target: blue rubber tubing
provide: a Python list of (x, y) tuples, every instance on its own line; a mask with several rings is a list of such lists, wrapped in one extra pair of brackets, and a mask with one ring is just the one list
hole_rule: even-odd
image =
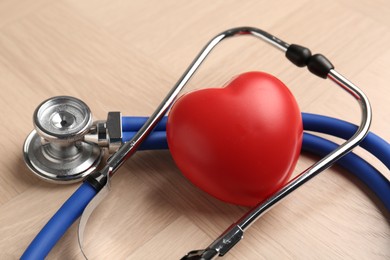
[[(345, 139), (349, 139), (355, 133), (358, 128), (357, 126), (348, 122), (338, 119), (325, 116), (318, 115), (307, 113), (302, 113), (303, 124), (303, 128), (307, 131), (311, 131), (323, 133), (335, 136), (341, 138)], [(376, 157), (390, 170), (390, 144), (375, 134), (370, 132), (366, 137), (359, 145), (363, 148), (368, 151)]]
[[(21, 259), (44, 259), (57, 242), (63, 235), (73, 222), (79, 218), (84, 209), (96, 194), (96, 191), (88, 183), (84, 183), (63, 205), (44, 227), (34, 239), (21, 257)], [(354, 157), (345, 162), (345, 166), (354, 165), (351, 169), (358, 170), (364, 166), (364, 174), (355, 175), (364, 182), (371, 189), (376, 193), (383, 202), (388, 210), (390, 210), (389, 204), (390, 194), (389, 181), (374, 168), (362, 159), (351, 153), (344, 157), (341, 161), (350, 156)], [(384, 161), (385, 165), (389, 167), (388, 149), (390, 149), (390, 145), (380, 138), (375, 138), (371, 141), (372, 138), (367, 139), (373, 133), (370, 133), (363, 143), (367, 142), (366, 147), (377, 157)], [(308, 144), (307, 151), (314, 152), (321, 156), (328, 153), (336, 147), (336, 143), (332, 148), (324, 148), (324, 154), (318, 154), (323, 150), (316, 143), (322, 143), (318, 137), (314, 136), (309, 137), (305, 132), (303, 140), (303, 151)], [(308, 114), (303, 114), (304, 126), (313, 132), (319, 126), (315, 124), (316, 119), (324, 119), (323, 116)], [(155, 138), (155, 140), (149, 144), (152, 145), (155, 141), (160, 148), (167, 148), (165, 132), (155, 129), (149, 138)], [(328, 125), (335, 123), (331, 120), (342, 121), (333, 118), (328, 118), (321, 123), (326, 124), (328, 128), (326, 133), (334, 131), (334, 134), (341, 134), (336, 128), (342, 128), (337, 124), (330, 126)], [(352, 136), (357, 129), (352, 127), (347, 137)], [(129, 133), (126, 138), (130, 139), (133, 133)], [(306, 125), (307, 120), (312, 123)], [(384, 155), (377, 154), (382, 151)], [(165, 131), (165, 126), (163, 121), (163, 128)], [(147, 118), (142, 119), (144, 123)], [(322, 133), (324, 129), (319, 129)], [(310, 115), (309, 118), (304, 115)]]
[(84, 209), (96, 194), (96, 190), (89, 184), (84, 182), (62, 206), (43, 228), (30, 244), (21, 257), (22, 260), (33, 260), (44, 259), (54, 246), (67, 230), (81, 215)]
[[(390, 181), (384, 176), (375, 168), (367, 162), (355, 154), (353, 153), (349, 153), (337, 161), (337, 165), (338, 165), (350, 172), (356, 177), (362, 181), (370, 190), (374, 192), (377, 196), (383, 203), (390, 213)], [(302, 145), (302, 150), (319, 156), (325, 156), (337, 148), (339, 145), (325, 139), (308, 133), (304, 133)]]
[[(325, 116), (307, 113), (302, 113), (303, 126), (304, 130), (324, 133), (345, 139), (349, 139), (355, 133), (358, 128), (357, 126), (345, 121)], [(359, 145), (377, 157), (390, 170), (390, 144), (375, 134), (370, 132), (366, 137)], [(122, 117), (122, 124), (127, 123), (123, 127), (123, 129), (127, 129), (134, 132), (138, 131), (149, 117)], [(156, 136), (162, 133), (155, 133), (159, 131), (165, 131), (167, 119), (165, 116), (156, 127), (150, 138), (153, 139), (157, 139), (160, 149), (165, 149), (166, 141), (161, 139), (164, 136)], [(154, 141), (148, 143), (144, 149), (148, 149), (154, 147)], [(130, 140), (133, 134), (133, 133), (125, 134), (126, 141)], [(148, 142), (147, 138), (144, 143)]]
[[(122, 131), (125, 132), (137, 132), (144, 124), (147, 121), (148, 117), (143, 117), (135, 116), (133, 117), (125, 116), (123, 117), (122, 118)], [(167, 117), (163, 117), (159, 123), (158, 123), (154, 129), (154, 131), (165, 131), (166, 129)]]

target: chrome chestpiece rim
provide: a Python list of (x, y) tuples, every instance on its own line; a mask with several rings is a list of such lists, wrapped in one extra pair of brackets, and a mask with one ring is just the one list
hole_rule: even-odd
[(28, 167), (39, 177), (51, 182), (62, 183), (68, 183), (78, 181), (96, 169), (100, 162), (103, 152), (97, 144), (85, 142), (83, 140), (84, 136), (90, 129), (92, 125), (92, 115), (90, 110), (86, 104), (80, 100), (73, 97), (65, 96), (57, 96), (49, 99), (41, 103), (34, 112), (33, 121), (35, 129), (30, 133), (25, 142), (23, 149), (24, 159)]
[(82, 101), (73, 97), (65, 96), (57, 96), (49, 99), (41, 103), (34, 112), (33, 120), (35, 128), (41, 137), (49, 141), (67, 143), (74, 141), (81, 140), (83, 137), (89, 130), (92, 125), (92, 115), (88, 106)]

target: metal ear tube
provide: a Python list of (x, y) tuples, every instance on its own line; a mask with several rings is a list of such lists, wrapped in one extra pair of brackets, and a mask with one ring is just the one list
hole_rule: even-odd
[[(333, 69), (333, 65), (321, 54), (311, 55), (311, 51), (304, 47), (297, 45), (291, 45), (260, 29), (249, 27), (241, 27), (225, 31), (213, 38), (203, 49), (194, 60), (179, 80), (173, 87), (155, 111), (147, 121), (131, 140), (123, 145), (110, 159), (104, 169), (89, 175), (86, 181), (98, 190), (104, 189), (107, 185), (107, 179), (113, 176), (120, 166), (129, 158), (134, 154), (140, 145), (166, 113), (178, 95), (211, 51), (223, 40), (231, 37), (245, 35), (253, 36), (262, 40), (284, 53), (289, 60), (298, 67), (307, 66), (311, 73), (322, 78), (328, 78), (345, 90), (358, 101), (361, 109), (361, 122), (359, 127), (355, 134), (348, 140), (332, 152), (300, 174), (268, 199), (252, 209), (241, 219), (230, 227), (206, 249), (191, 251), (181, 259), (203, 260), (214, 259), (217, 257), (225, 255), (234, 245), (240, 241), (245, 230), (265, 213), (269, 209), (295, 190), (315, 176), (332, 165), (340, 158), (348, 153), (361, 142), (368, 133), (372, 118), (371, 107), (367, 97), (360, 89)], [(81, 234), (85, 228), (86, 220), (81, 229)]]

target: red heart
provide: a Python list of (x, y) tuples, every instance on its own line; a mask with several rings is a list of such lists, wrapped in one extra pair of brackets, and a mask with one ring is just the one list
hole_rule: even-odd
[(255, 205), (279, 189), (288, 181), (299, 157), (302, 139), (302, 120), (298, 106), (293, 96), (286, 86), (279, 80), (271, 75), (260, 72), (249, 72), (237, 76), (223, 88), (214, 88), (195, 91), (183, 96), (175, 102), (169, 114), (167, 128), (167, 139), (172, 156), (178, 167), (189, 180), (204, 191), (224, 201), (236, 204), (250, 206)]

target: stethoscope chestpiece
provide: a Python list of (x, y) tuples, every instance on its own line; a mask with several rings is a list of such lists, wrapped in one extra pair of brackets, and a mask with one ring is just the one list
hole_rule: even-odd
[(41, 103), (34, 112), (33, 121), (35, 129), (29, 135), (26, 139), (23, 147), (24, 159), (28, 167), (39, 177), (51, 182), (62, 183), (69, 183), (79, 181), (96, 169), (99, 164), (103, 154), (102, 149), (96, 144), (84, 141), (84, 137), (90, 130), (92, 126), (92, 115), (88, 106), (82, 101), (76, 98), (67, 96), (58, 96), (49, 99)]

